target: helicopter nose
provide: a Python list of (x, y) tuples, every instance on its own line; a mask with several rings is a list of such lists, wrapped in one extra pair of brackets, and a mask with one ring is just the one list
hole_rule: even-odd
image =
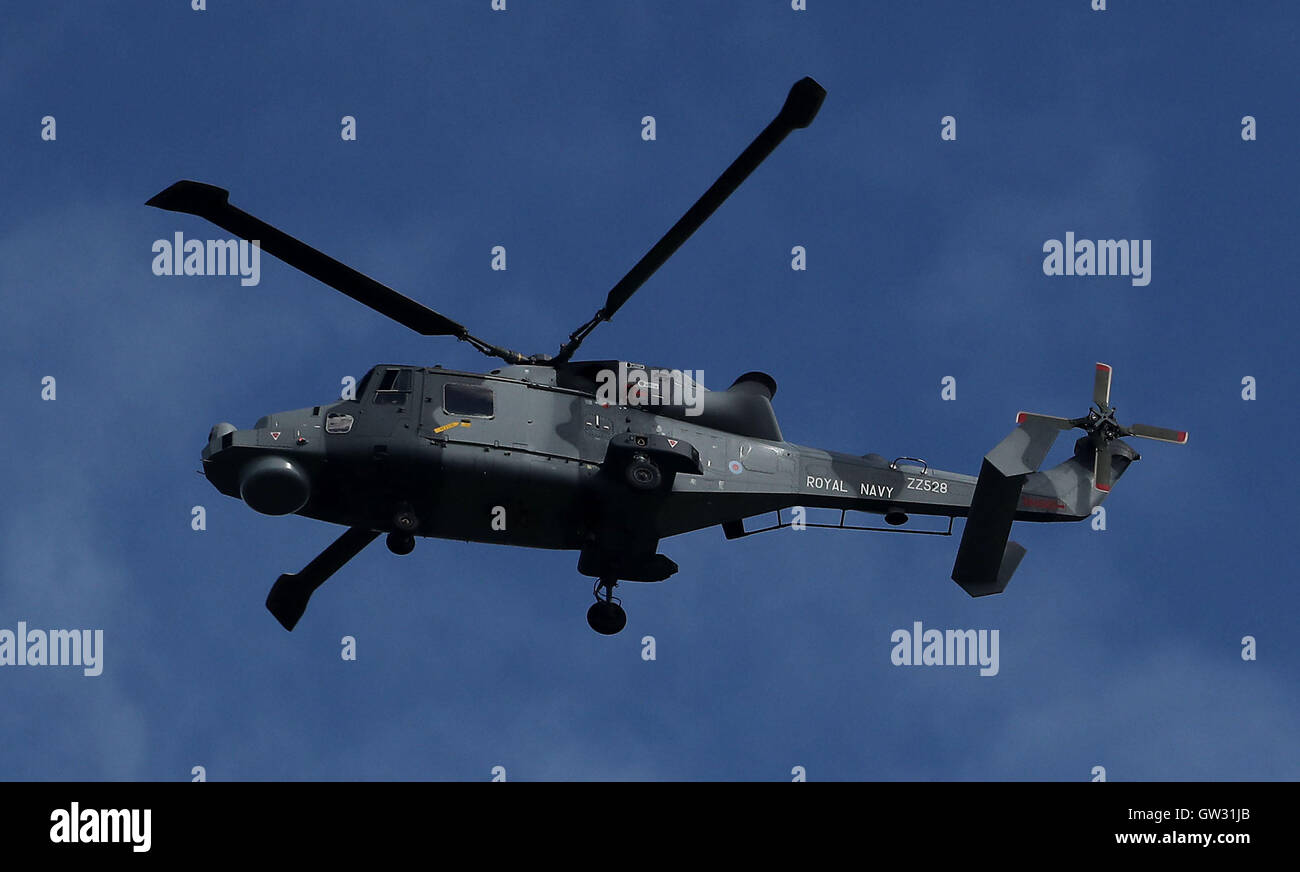
[(282, 515), (296, 512), (306, 504), (311, 494), (310, 482), (305, 472), (291, 460), (280, 456), (263, 455), (246, 463), (240, 472), (239, 483), (240, 497), (254, 510), (267, 515)]
[(218, 448), (221, 447), (221, 441), (225, 435), (237, 432), (237, 428), (232, 424), (224, 421), (214, 425), (209, 431), (208, 440), (209, 445), (215, 444)]

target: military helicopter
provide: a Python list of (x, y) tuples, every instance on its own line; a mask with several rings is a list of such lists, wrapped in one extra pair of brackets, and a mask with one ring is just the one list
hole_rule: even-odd
[[(728, 540), (791, 526), (780, 513), (795, 506), (840, 509), (839, 524), (811, 523), (807, 526), (951, 535), (954, 517), (967, 517), (951, 577), (972, 597), (1002, 592), (1026, 550), (1008, 539), (1013, 521), (1055, 522), (1086, 519), (1138, 455), (1121, 436), (1184, 444), (1187, 432), (1142, 425), (1120, 426), (1110, 401), (1111, 367), (1096, 364), (1092, 410), (1078, 419), (1019, 413), (1016, 428), (986, 456), (978, 476), (940, 471), (915, 458), (849, 455), (785, 442), (772, 405), (777, 382), (764, 372), (746, 372), (724, 391), (709, 391), (678, 370), (656, 370), (619, 360), (574, 361), (573, 355), (587, 336), (620, 308), (792, 131), (811, 124), (827, 93), (815, 80), (795, 82), (778, 114), (699, 199), (611, 290), (602, 306), (552, 354), (524, 355), (471, 336), (466, 327), (377, 282), (230, 204), (228, 191), (202, 182), (179, 181), (146, 202), (151, 206), (204, 218), (421, 335), (454, 337), (507, 364), (486, 374), (404, 364), (375, 366), (359, 382), (355, 398), (268, 415), (246, 431), (224, 422), (213, 426), (201, 455), (204, 475), (220, 491), (267, 515), (296, 514), (344, 526), (346, 531), (299, 572), (279, 575), (265, 605), (286, 630), (294, 629), (315, 590), (383, 532), (394, 554), (410, 554), (419, 536), (579, 552), (577, 572), (596, 579), (586, 620), (595, 631), (609, 636), (623, 629), (627, 616), (613, 590), (619, 582), (662, 582), (679, 568), (657, 549), (662, 538), (718, 525)], [(1038, 470), (1061, 430), (1083, 429), (1072, 456), (1046, 472)], [(913, 514), (947, 517), (948, 531), (902, 529)], [(845, 524), (849, 510), (883, 516), (886, 527)], [(776, 524), (747, 530), (745, 520), (775, 512)]]

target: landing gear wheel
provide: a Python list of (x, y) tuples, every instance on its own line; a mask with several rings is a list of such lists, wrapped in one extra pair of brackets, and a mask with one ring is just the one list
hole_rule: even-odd
[(414, 511), (408, 509), (402, 509), (395, 513), (393, 517), (393, 525), (398, 533), (410, 533), (416, 530), (419, 524), (418, 518)]
[(634, 455), (625, 472), (626, 481), (636, 490), (651, 491), (658, 489), (662, 482), (662, 474), (657, 464), (642, 453)]
[(587, 613), (587, 620), (592, 629), (602, 635), (614, 635), (621, 631), (626, 625), (626, 613), (619, 604), (612, 602), (598, 602), (592, 604)]
[(411, 553), (415, 546), (415, 537), (407, 533), (398, 533), (394, 532), (387, 535), (386, 542), (387, 546), (391, 552), (397, 555), (406, 555)]
[(600, 579), (592, 591), (597, 600), (587, 611), (587, 620), (592, 629), (601, 635), (615, 635), (626, 626), (627, 617), (618, 599), (612, 593), (613, 588), (617, 583), (617, 579)]

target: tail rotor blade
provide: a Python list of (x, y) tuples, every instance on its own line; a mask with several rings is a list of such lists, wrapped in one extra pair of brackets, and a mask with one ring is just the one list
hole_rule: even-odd
[(1094, 383), (1093, 402), (1101, 409), (1105, 409), (1109, 404), (1109, 400), (1112, 375), (1112, 368), (1108, 364), (1097, 362)]
[(1177, 444), (1187, 444), (1188, 432), (1140, 424), (1136, 424), (1126, 429), (1126, 433), (1133, 436)]
[(1093, 470), (1096, 489), (1103, 492), (1110, 492), (1112, 481), (1110, 455), (1109, 450), (1104, 446), (1097, 446), (1094, 450), (1094, 461)]

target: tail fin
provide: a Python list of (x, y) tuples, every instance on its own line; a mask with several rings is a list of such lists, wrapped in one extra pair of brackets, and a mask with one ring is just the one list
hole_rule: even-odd
[(1008, 541), (1015, 512), (1026, 475), (1004, 476), (987, 458), (982, 466), (951, 577), (972, 597), (1002, 593), (1025, 553), (1025, 549), (1017, 543)]
[[(1002, 593), (1025, 554), (1024, 547), (1008, 539), (1016, 513), (1034, 510), (1021, 507), (1022, 492), (1041, 499), (1046, 507), (1040, 520), (1074, 520), (1086, 518), (1110, 493), (1097, 488), (1094, 476), (1094, 447), (1086, 435), (1076, 443), (1074, 456), (1046, 471), (1023, 472), (1044, 459), (1057, 431), (1049, 426), (1037, 435), (1021, 432), (1028, 422), (1024, 423), (986, 456), (980, 472), (951, 578), (973, 597)], [(1109, 444), (1107, 453), (1112, 483), (1118, 480), (1139, 454), (1118, 438)]]
[(1061, 428), (1053, 423), (1032, 417), (1021, 420), (1017, 428), (985, 456), (977, 482), (951, 577), (973, 597), (1002, 593), (1025, 553), (1025, 549), (1017, 543), (1009, 541), (1009, 534), (1026, 480), (1035, 472), (1050, 450)]

